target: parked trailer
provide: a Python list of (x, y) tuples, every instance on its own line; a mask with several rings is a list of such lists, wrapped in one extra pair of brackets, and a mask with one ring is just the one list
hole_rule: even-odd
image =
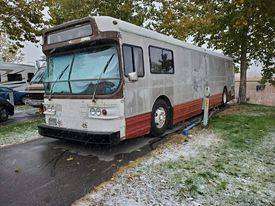
[(29, 105), (33, 107), (38, 108), (41, 110), (39, 111), (43, 111), (44, 95), (44, 84), (43, 86), (44, 75), (46, 67), (46, 61), (43, 59), (36, 61), (36, 66), (37, 70), (30, 82), (28, 86), (26, 87), (27, 97), (25, 100), (25, 104)]
[(45, 89), (45, 95), (44, 104), (46, 108), (45, 114), (46, 124), (39, 126), (39, 133), (45, 136), (79, 141), (92, 142), (117, 143), (122, 140), (134, 138), (148, 134), (159, 135), (163, 134), (169, 127), (202, 113), (202, 101), (205, 89), (210, 89), (210, 107), (221, 105), (234, 98), (234, 76), (232, 59), (221, 54), (212, 52), (150, 30), (145, 29), (114, 18), (102, 16), (98, 17), (90, 17), (65, 23), (47, 30), (43, 36), (44, 43), (43, 51), (47, 58), (47, 66), (44, 85)]
[(24, 91), (27, 86), (34, 75), (35, 71), (35, 67), (30, 65), (20, 64), (1, 62), (0, 60), (0, 84), (5, 87), (7, 87), (16, 91), (20, 91), (20, 92)]

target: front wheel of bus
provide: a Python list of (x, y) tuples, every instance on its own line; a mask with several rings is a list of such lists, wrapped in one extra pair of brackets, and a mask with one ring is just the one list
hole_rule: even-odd
[(168, 108), (167, 103), (163, 100), (159, 99), (154, 105), (152, 112), (151, 132), (152, 135), (157, 136), (161, 135), (165, 132), (168, 127)]

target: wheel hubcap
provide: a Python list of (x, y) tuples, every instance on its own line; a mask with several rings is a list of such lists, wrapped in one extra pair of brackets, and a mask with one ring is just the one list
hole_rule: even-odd
[(157, 128), (162, 128), (164, 125), (166, 121), (166, 113), (164, 108), (163, 107), (159, 107), (155, 112), (155, 119), (154, 117), (155, 123)]

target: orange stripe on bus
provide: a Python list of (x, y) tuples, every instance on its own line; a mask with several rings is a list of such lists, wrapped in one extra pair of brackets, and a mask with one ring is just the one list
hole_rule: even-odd
[[(146, 114), (142, 114), (132, 117), (126, 118), (126, 139), (129, 139), (145, 135), (150, 133), (151, 127), (151, 113), (144, 113)], [(203, 101), (202, 99), (199, 99), (177, 105), (173, 107), (173, 124), (175, 124), (193, 117), (202, 113), (202, 105)], [(217, 95), (212, 95), (210, 98), (210, 107), (219, 106), (222, 102), (222, 94), (215, 94)]]
[(151, 113), (145, 113), (147, 114), (143, 114), (135, 116), (128, 118), (126, 118), (126, 137), (127, 139), (134, 138), (140, 136), (145, 135), (149, 133), (151, 128)]

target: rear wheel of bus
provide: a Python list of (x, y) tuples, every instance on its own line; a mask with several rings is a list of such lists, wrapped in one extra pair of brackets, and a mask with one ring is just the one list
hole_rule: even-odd
[(152, 112), (151, 130), (151, 134), (154, 136), (158, 136), (163, 134), (167, 129), (169, 124), (169, 112), (167, 103), (164, 100), (160, 99), (156, 101), (153, 107)]

